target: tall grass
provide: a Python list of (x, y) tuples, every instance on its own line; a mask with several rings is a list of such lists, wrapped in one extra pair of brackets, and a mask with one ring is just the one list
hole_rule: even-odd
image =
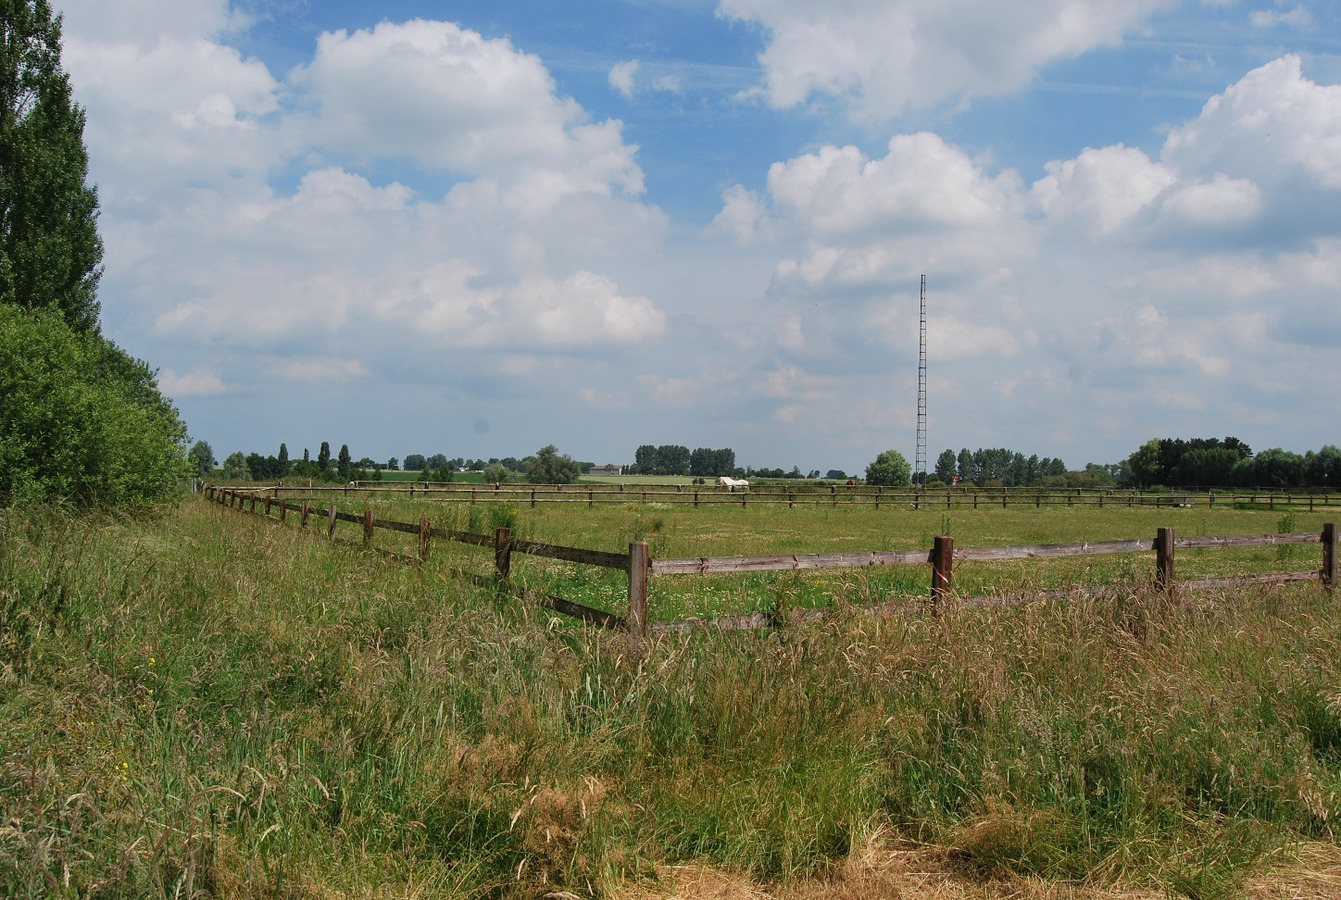
[(6, 896), (479, 897), (606, 894), (675, 861), (699, 860), (771, 879), (821, 873), (888, 833), (947, 846), (965, 868), (1081, 882), (1147, 885), (1194, 897), (1231, 896), (1243, 877), (1304, 841), (1333, 841), (1341, 803), (1341, 611), (1314, 585), (1168, 601), (1134, 591), (1105, 598), (876, 620), (852, 611), (816, 628), (664, 639), (632, 658), (623, 636), (585, 629), (429, 566), (415, 569), (202, 504), (188, 504), (150, 519), (74, 518), (38, 511), (0, 511), (0, 893)]

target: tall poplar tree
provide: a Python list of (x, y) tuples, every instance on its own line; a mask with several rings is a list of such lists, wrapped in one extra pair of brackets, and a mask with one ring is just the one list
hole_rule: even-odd
[(0, 301), (29, 309), (55, 309), (77, 333), (98, 330), (99, 305), (96, 298), (103, 248), (97, 229), (98, 202), (95, 188), (86, 184), (88, 159), (83, 140), (85, 113), (73, 100), (68, 75), (60, 68), (61, 17), (54, 15), (48, 0), (0, 0)]

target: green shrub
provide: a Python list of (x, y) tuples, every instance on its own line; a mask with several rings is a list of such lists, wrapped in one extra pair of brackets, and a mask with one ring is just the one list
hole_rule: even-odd
[(186, 430), (175, 409), (158, 392), (153, 371), (96, 333), (75, 333), (56, 312), (0, 306), (0, 395), (6, 399), (0, 407), (0, 502), (57, 500), (84, 503), (138, 504), (166, 497), (191, 470), (186, 455)]

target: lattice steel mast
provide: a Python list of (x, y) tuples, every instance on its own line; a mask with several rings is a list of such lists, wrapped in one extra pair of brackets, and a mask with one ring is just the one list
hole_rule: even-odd
[(927, 451), (926, 429), (927, 421), (926, 407), (927, 387), (926, 341), (927, 333), (926, 277), (923, 273), (921, 277), (920, 298), (919, 352), (916, 446), (913, 478), (916, 485), (924, 485), (926, 481), (927, 463), (926, 459)]

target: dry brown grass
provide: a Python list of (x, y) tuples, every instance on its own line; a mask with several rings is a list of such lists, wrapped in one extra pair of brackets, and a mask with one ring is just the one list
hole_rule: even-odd
[[(617, 900), (1168, 900), (1167, 891), (1125, 886), (1088, 887), (1009, 875), (989, 877), (964, 869), (954, 849), (895, 842), (887, 845), (870, 847), (852, 856), (824, 877), (768, 885), (744, 876), (707, 865), (682, 865), (659, 868), (657, 884), (626, 885), (611, 894)], [(1341, 896), (1341, 847), (1329, 844), (1310, 844), (1300, 848), (1295, 856), (1248, 880), (1242, 890), (1243, 900), (1338, 900)]]

